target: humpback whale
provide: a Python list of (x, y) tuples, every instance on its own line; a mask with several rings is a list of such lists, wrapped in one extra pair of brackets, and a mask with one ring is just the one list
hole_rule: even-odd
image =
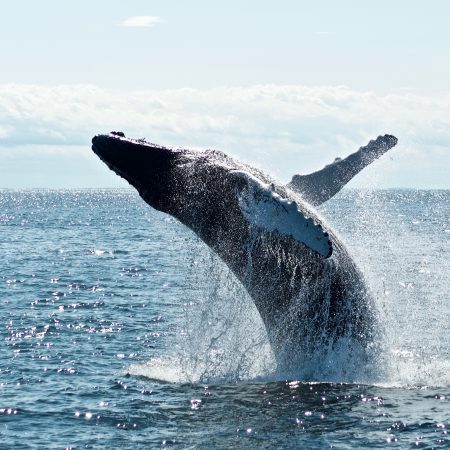
[(378, 330), (376, 308), (361, 273), (340, 239), (314, 208), (334, 195), (357, 173), (396, 144), (398, 139), (390, 135), (381, 136), (345, 159), (339, 159), (317, 172), (307, 175), (295, 175), (290, 183), (282, 185), (258, 169), (236, 160), (217, 150), (195, 150), (165, 147), (142, 140), (129, 139), (121, 132), (95, 135), (92, 141), (92, 149), (106, 165), (136, 188), (143, 200), (156, 209), (172, 216), (188, 227), (224, 261), (249, 293), (262, 319), (279, 369), (290, 370), (303, 361), (305, 355), (324, 347), (331, 348), (348, 338), (362, 350), (370, 349)]

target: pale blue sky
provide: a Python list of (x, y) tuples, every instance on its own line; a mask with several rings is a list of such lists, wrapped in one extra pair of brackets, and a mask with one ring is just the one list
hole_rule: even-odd
[[(450, 1), (420, 1), (244, 1), (81, 1), (22, 0), (2, 2), (0, 13), (0, 187), (65, 187), (116, 186), (122, 184), (91, 154), (89, 144), (92, 134), (116, 129), (166, 145), (188, 145), (219, 148), (256, 164), (287, 182), (292, 174), (316, 169), (338, 156), (346, 155), (385, 131), (399, 136), (400, 144), (391, 155), (353, 183), (358, 186), (449, 187), (450, 157)], [(152, 27), (128, 27), (121, 25), (133, 16), (151, 16)]]

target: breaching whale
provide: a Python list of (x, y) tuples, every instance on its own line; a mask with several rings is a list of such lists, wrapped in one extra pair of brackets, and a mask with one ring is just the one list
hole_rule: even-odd
[(290, 370), (303, 360), (305, 355), (324, 347), (332, 348), (342, 339), (350, 339), (363, 350), (371, 346), (377, 332), (377, 316), (373, 300), (364, 282), (364, 278), (341, 241), (314, 208), (332, 197), (357, 173), (396, 144), (398, 139), (390, 135), (381, 136), (345, 159), (339, 159), (317, 172), (305, 176), (295, 175), (289, 184), (283, 186), (259, 170), (215, 150), (194, 150), (164, 147), (141, 140), (128, 139), (121, 131), (93, 137), (92, 149), (110, 168), (136, 188), (142, 198), (151, 206), (174, 217), (191, 229), (226, 263), (251, 296), (262, 319), (279, 368), (283, 370)]

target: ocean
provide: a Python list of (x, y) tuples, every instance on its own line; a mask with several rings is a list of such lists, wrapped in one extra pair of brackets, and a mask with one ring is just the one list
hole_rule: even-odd
[(228, 269), (184, 225), (146, 205), (133, 190), (0, 190), (0, 449), (123, 449), (174, 448), (187, 449), (266, 448), (283, 449), (450, 448), (450, 305), (449, 290), (450, 190), (345, 190), (318, 210), (341, 236), (363, 272), (379, 309), (383, 354), (376, 366), (348, 377), (339, 355), (327, 364), (299, 368), (295, 373), (278, 374), (257, 309)]

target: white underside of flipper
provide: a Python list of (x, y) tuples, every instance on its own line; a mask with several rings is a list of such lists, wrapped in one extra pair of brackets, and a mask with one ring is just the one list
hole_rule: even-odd
[(289, 236), (305, 245), (326, 258), (331, 256), (332, 250), (331, 242), (328, 235), (323, 229), (321, 225), (315, 223), (313, 219), (305, 216), (299, 209), (296, 203), (284, 199), (274, 191), (271, 185), (263, 183), (258, 179), (246, 171), (233, 171), (233, 173), (242, 178), (247, 182), (247, 187), (242, 190), (239, 195), (239, 205), (242, 212), (251, 225), (268, 232), (277, 232), (282, 235)]

